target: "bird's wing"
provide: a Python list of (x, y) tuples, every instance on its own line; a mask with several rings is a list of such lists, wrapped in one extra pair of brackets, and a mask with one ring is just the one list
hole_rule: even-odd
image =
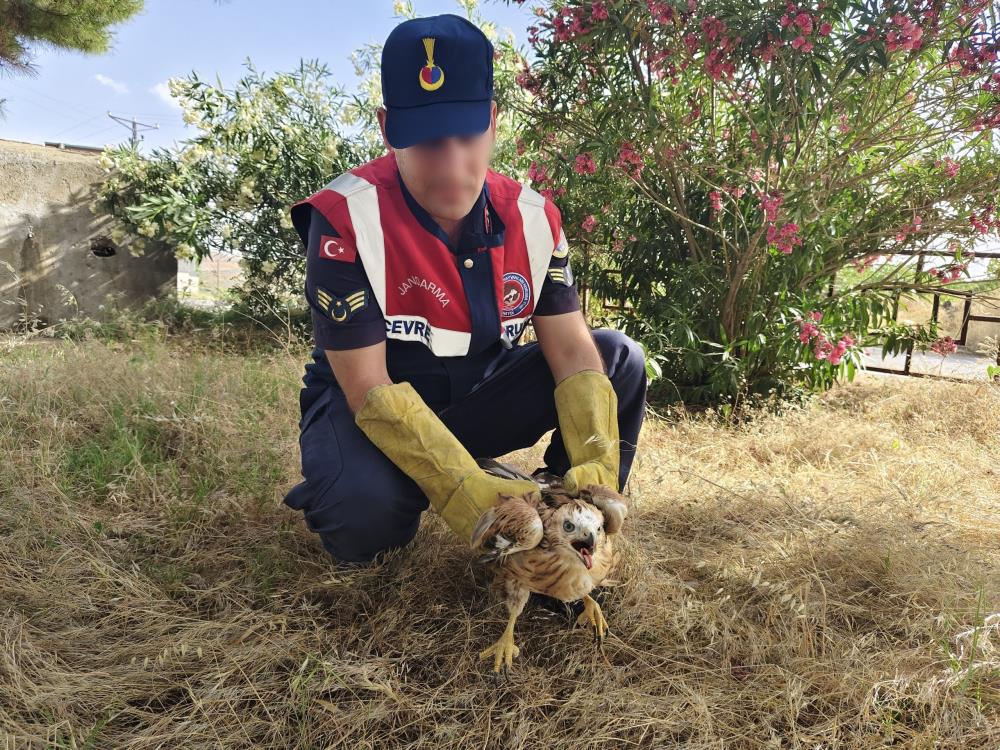
[(498, 559), (512, 553), (534, 548), (542, 541), (544, 534), (543, 523), (537, 509), (538, 497), (537, 493), (527, 493), (526, 495), (502, 496), (496, 505), (486, 511), (480, 518), (472, 534), (472, 548), (485, 552), (477, 561), (483, 563)]
[(628, 513), (628, 509), (624, 497), (610, 488), (603, 485), (591, 484), (581, 488), (579, 494), (580, 499), (593, 504), (601, 510), (604, 516), (606, 533), (610, 535), (618, 533)]

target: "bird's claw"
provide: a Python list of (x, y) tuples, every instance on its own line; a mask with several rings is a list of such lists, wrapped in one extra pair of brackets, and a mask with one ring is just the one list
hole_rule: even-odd
[(520, 651), (519, 647), (515, 645), (512, 635), (507, 635), (505, 632), (497, 642), (480, 652), (480, 659), (487, 659), (492, 655), (494, 658), (494, 673), (499, 673), (502, 667), (505, 672), (511, 668), (513, 658), (519, 655)]
[(603, 648), (604, 639), (608, 631), (608, 624), (598, 603), (588, 595), (583, 598), (584, 611), (579, 615), (576, 621), (576, 625), (590, 625), (593, 629), (595, 642), (599, 648)]

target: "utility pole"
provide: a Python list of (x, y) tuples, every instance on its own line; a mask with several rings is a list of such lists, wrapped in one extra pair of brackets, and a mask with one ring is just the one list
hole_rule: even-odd
[(110, 111), (106, 112), (110, 118), (123, 125), (131, 128), (131, 136), (130, 143), (134, 149), (142, 138), (139, 135), (139, 129), (148, 130), (158, 129), (158, 124), (151, 125), (137, 122), (134, 117), (130, 119), (112, 115)]

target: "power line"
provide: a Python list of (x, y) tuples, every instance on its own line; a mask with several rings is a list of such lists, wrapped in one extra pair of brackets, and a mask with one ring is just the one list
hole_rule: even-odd
[(103, 116), (98, 114), (81, 121), (71, 126), (60, 131), (52, 136), (50, 138), (55, 139), (79, 128)]
[(4, 83), (13, 85), (18, 88), (37, 97), (41, 97), (48, 99), (66, 109), (72, 110), (78, 114), (86, 116), (91, 114), (92, 111), (81, 109), (79, 105), (54, 97), (48, 94), (31, 88), (19, 81), (12, 79), (8, 79)]
[(131, 134), (130, 143), (134, 149), (142, 138), (139, 134), (140, 130), (151, 130), (158, 129), (158, 124), (147, 124), (136, 121), (134, 117), (130, 119), (112, 115), (110, 111), (106, 114), (112, 119), (121, 124), (131, 128)]
[(84, 141), (88, 139), (114, 129), (116, 128), (116, 125), (106, 125), (96, 130), (79, 137), (75, 138), (75, 140)]

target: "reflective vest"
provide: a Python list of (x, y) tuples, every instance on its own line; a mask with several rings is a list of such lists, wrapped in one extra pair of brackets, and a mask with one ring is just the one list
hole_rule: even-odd
[(530, 319), (553, 255), (560, 257), (568, 251), (558, 208), (534, 189), (489, 169), (484, 190), (502, 225), (502, 244), (457, 254), (418, 220), (406, 202), (394, 156), (390, 153), (339, 175), (318, 192), (293, 206), (311, 205), (320, 211), (346, 242), (354, 245), (386, 323), (386, 338), (422, 342), (437, 356), (460, 356), (481, 351), (474, 338), (486, 343), (495, 342), (498, 334), (504, 347), (512, 348)]

